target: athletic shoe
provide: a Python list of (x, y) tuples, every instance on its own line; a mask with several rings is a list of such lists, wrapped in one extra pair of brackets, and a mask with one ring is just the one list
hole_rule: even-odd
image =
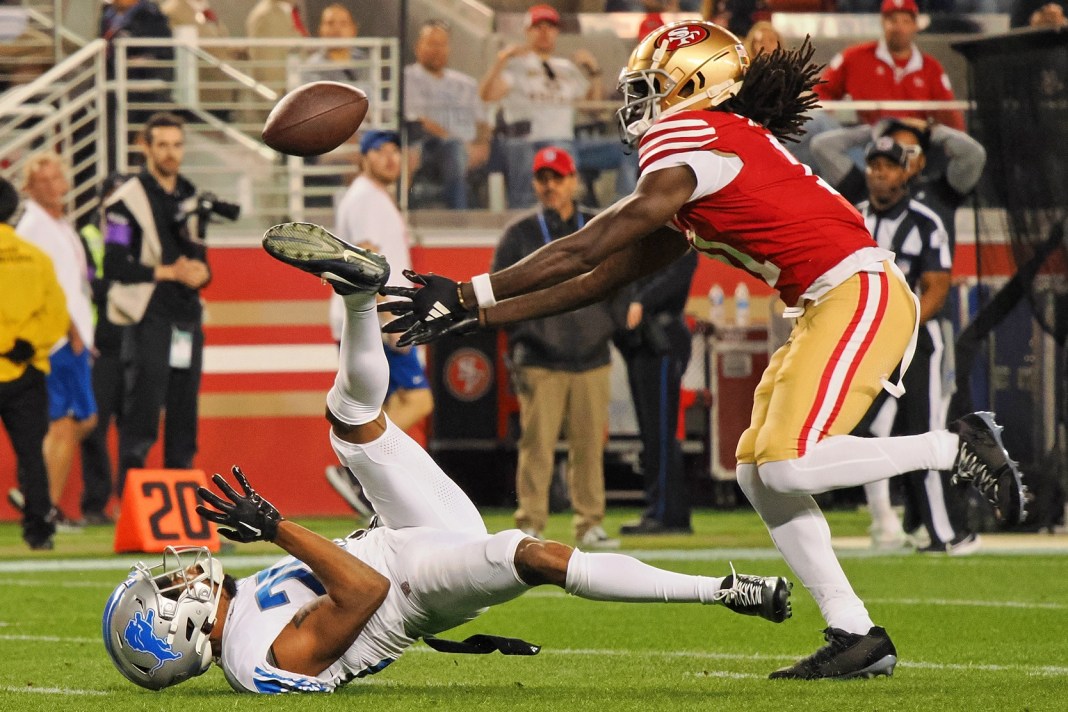
[(283, 223), (269, 228), (264, 235), (262, 244), (267, 253), (278, 260), (319, 277), (330, 284), (338, 294), (345, 295), (360, 292), (377, 292), (386, 282), (390, 273), (389, 264), (382, 255), (344, 242), (320, 226), (309, 223)]
[(54, 539), (50, 536), (40, 539), (23, 538), (30, 550), (35, 551), (50, 551), (54, 549)]
[(891, 551), (903, 549), (908, 546), (908, 537), (899, 524), (896, 528), (891, 528), (885, 529), (873, 524), (869, 529), (871, 540), (871, 548), (875, 550), (886, 551)]
[(925, 547), (916, 549), (918, 553), (931, 554), (945, 554), (951, 556), (964, 556), (972, 554), (980, 550), (981, 546), (981, 541), (979, 535), (973, 532), (965, 534), (959, 535), (950, 542), (946, 543), (940, 542), (933, 542)]
[(53, 506), (47, 517), (54, 525), (57, 533), (82, 533), (84, 529), (84, 521), (74, 520), (67, 516), (60, 508)]
[(614, 549), (620, 547), (620, 541), (617, 539), (610, 538), (602, 527), (598, 525), (590, 528), (578, 538), (578, 546), (590, 549)]
[(852, 634), (839, 629), (828, 628), (823, 631), (827, 643), (813, 654), (799, 661), (792, 666), (775, 671), (769, 675), (769, 679), (836, 679), (869, 678), (882, 675), (891, 676), (897, 661), (896, 649), (883, 627), (872, 627), (866, 635)]
[(101, 511), (87, 511), (83, 513), (83, 518), (82, 520), (86, 526), (110, 526), (115, 524), (114, 519), (105, 512)]
[(533, 538), (539, 540), (543, 539), (541, 532), (531, 527), (526, 528), (521, 528), (522, 533), (528, 537)]
[(620, 535), (656, 535), (679, 534), (692, 534), (693, 530), (688, 526), (671, 526), (661, 523), (659, 520), (651, 518), (642, 518), (641, 520), (620, 525)]
[(1007, 524), (1014, 525), (1026, 520), (1025, 504), (1027, 493), (1017, 463), (1010, 459), (1001, 439), (1002, 427), (996, 424), (993, 414), (989, 412), (978, 412), (967, 415), (950, 424), (948, 429), (959, 436), (958, 454), (954, 465), (953, 484), (972, 484), (997, 510), (999, 515)]
[(737, 574), (731, 564), (732, 574), (724, 578), (719, 591), (714, 594), (714, 600), (735, 612), (744, 615), (758, 616), (773, 622), (780, 623), (791, 617), (792, 610), (789, 598), (793, 583), (782, 577), (766, 577), (742, 574)]
[(373, 507), (367, 499), (359, 482), (347, 467), (339, 466), (327, 466), (325, 473), (328, 481), (342, 498), (347, 502), (352, 509), (365, 518), (371, 518), (375, 513)]
[(25, 499), (19, 488), (10, 488), (7, 494), (7, 498), (12, 507), (22, 513), (25, 507)]

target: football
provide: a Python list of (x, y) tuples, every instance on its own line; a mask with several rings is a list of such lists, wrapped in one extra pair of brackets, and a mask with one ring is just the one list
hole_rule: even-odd
[(261, 137), (270, 148), (285, 154), (304, 157), (323, 154), (341, 146), (358, 128), (368, 112), (368, 98), (362, 90), (340, 82), (320, 81), (303, 85), (285, 95), (275, 106), (266, 119)]

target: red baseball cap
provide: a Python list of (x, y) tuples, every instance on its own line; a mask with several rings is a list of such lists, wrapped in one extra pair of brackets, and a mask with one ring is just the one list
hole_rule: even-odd
[(920, 13), (916, 0), (883, 0), (881, 7), (881, 15), (888, 15), (897, 12), (906, 12), (916, 16)]
[(533, 171), (535, 174), (542, 169), (549, 169), (561, 176), (566, 176), (573, 175), (576, 171), (576, 167), (573, 159), (569, 153), (560, 148), (550, 146), (542, 149), (535, 155), (533, 162)]
[(548, 22), (557, 26), (560, 24), (560, 16), (557, 10), (553, 6), (546, 4), (538, 4), (529, 8), (526, 18), (525, 27), (529, 28), (541, 22)]

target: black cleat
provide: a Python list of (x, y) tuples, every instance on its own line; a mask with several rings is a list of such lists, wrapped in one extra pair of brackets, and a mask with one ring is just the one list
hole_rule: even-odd
[(732, 566), (732, 575), (726, 576), (719, 591), (714, 595), (714, 600), (735, 612), (744, 615), (758, 616), (776, 623), (782, 622), (793, 615), (789, 598), (793, 583), (782, 577), (765, 577), (735, 573)]
[(366, 249), (350, 245), (336, 237), (323, 227), (309, 223), (283, 223), (269, 228), (264, 235), (262, 244), (267, 253), (278, 260), (319, 277), (330, 284), (338, 294), (345, 295), (360, 292), (376, 293), (386, 282), (390, 273), (389, 264), (383, 256)]
[(839, 629), (828, 628), (823, 631), (827, 644), (808, 657), (802, 659), (790, 667), (777, 670), (769, 675), (769, 679), (799, 679), (803, 680), (869, 678), (883, 675), (892, 676), (897, 660), (896, 649), (883, 627), (872, 627), (866, 635), (852, 634)]
[(1002, 427), (995, 423), (993, 412), (976, 412), (965, 416), (949, 425), (947, 429), (959, 435), (959, 444), (952, 482), (959, 485), (972, 484), (997, 510), (1000, 518), (1010, 525), (1018, 524), (1026, 519), (1025, 505), (1027, 493), (1018, 464), (1009, 457), (1001, 438)]

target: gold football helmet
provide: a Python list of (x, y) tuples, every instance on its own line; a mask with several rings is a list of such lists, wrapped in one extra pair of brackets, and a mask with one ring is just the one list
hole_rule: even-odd
[(703, 21), (681, 21), (665, 25), (649, 33), (632, 52), (627, 65), (621, 72), (618, 87), (624, 98), (624, 106), (616, 112), (623, 141), (633, 147), (660, 115), (685, 109), (704, 109), (714, 107), (737, 94), (750, 63), (750, 59), (741, 41), (729, 31), (711, 22)]

